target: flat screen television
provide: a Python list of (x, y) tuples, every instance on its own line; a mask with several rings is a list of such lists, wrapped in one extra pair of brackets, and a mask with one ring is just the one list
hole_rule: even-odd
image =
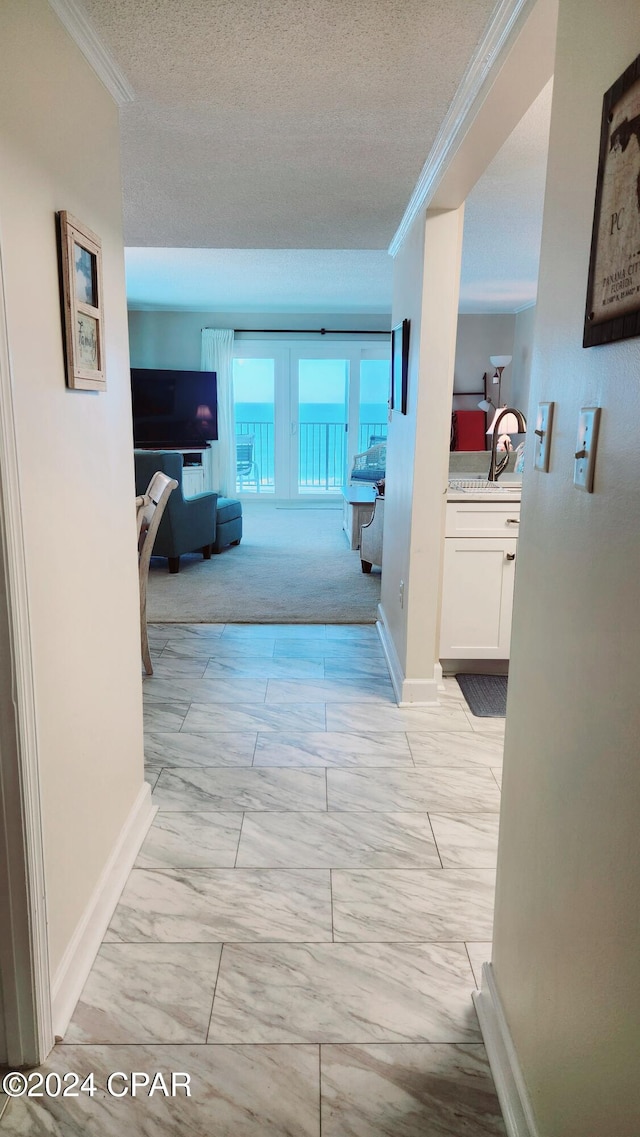
[(131, 372), (134, 442), (135, 447), (186, 449), (190, 447), (202, 447), (218, 437), (217, 413), (217, 385), (215, 372), (132, 368)]

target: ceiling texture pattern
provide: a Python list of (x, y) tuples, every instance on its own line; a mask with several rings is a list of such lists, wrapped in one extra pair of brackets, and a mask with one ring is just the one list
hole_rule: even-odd
[(392, 287), (392, 260), (384, 250), (196, 249), (132, 247), (126, 249), (127, 294), (129, 307), (212, 312), (282, 312), (373, 313), (390, 314)]
[(83, 7), (135, 90), (135, 100), (121, 111), (126, 241), (127, 245), (193, 248), (387, 249), (439, 127), (494, 8), (493, 0), (85, 0)]

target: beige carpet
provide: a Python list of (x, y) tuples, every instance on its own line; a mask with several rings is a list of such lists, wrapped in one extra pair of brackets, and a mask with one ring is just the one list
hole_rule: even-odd
[(342, 508), (299, 507), (295, 509), (250, 503), (244, 505), (244, 533), (242, 543), (204, 561), (200, 555), (182, 557), (179, 575), (170, 575), (164, 559), (152, 560), (148, 592), (148, 619), (155, 622), (324, 623), (374, 623), (380, 594), (380, 571), (374, 568), (370, 575), (361, 572), (359, 553), (351, 550), (342, 527)]

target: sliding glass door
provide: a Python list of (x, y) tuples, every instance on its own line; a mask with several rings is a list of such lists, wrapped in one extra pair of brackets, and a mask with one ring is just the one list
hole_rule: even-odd
[(294, 360), (293, 391), (293, 403), (291, 416), (292, 438), (297, 437), (297, 445), (291, 447), (292, 476), (291, 483), (296, 494), (336, 494), (345, 483), (346, 476), (350, 364), (348, 359), (312, 356), (309, 352), (304, 358)]
[(234, 358), (233, 381), (236, 440), (236, 492), (275, 493), (275, 358)]
[(389, 384), (389, 343), (350, 343), (284, 342), (273, 337), (273, 341), (236, 341), (234, 365), (234, 393), (237, 465), (236, 492), (243, 496), (269, 495), (272, 500), (323, 499), (339, 496), (341, 487), (348, 483), (354, 455), (386, 437)]
[(390, 382), (390, 365), (388, 359), (362, 358), (360, 364), (358, 411), (358, 453), (387, 438), (388, 423), (388, 406)]

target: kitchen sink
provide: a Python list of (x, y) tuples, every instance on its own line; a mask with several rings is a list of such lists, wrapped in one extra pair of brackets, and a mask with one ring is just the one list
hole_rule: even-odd
[(521, 483), (496, 481), (498, 482), (490, 482), (486, 480), (474, 479), (450, 479), (448, 484), (450, 490), (457, 493), (485, 495), (490, 494), (507, 494), (517, 496), (521, 496)]

